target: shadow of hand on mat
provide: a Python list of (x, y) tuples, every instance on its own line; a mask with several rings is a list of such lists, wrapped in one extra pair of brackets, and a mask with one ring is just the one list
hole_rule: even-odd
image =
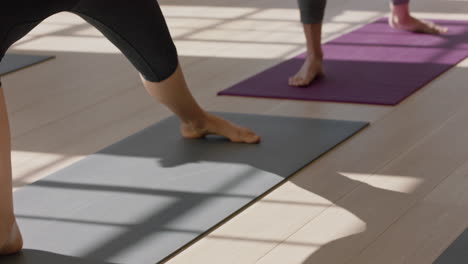
[(20, 253), (12, 255), (6, 256), (0, 256), (0, 263), (5, 264), (112, 264), (114, 263), (99, 261), (94, 261), (85, 259), (62, 255), (44, 251), (28, 249), (23, 249)]

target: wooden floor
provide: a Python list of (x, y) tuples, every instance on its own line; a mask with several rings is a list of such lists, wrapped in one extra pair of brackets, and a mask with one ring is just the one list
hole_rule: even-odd
[[(307, 117), (370, 121), (370, 127), (298, 173), (286, 183), (170, 260), (169, 264), (218, 263), (297, 264), (301, 263), (340, 264), (431, 263), (468, 225), (468, 121), (468, 60), (464, 61), (396, 107), (225, 97), (216, 97), (216, 92), (303, 51), (303, 38), (295, 0), (165, 0), (161, 3), (180, 54), (183, 68), (195, 97), (209, 110)], [(19, 187), (46, 176), (171, 114), (146, 94), (135, 71), (121, 54), (94, 29), (74, 15), (63, 13), (52, 17), (15, 45), (11, 51), (58, 55), (55, 60), (3, 77), (12, 127), (14, 184)], [(331, 39), (388, 13), (386, 1), (361, 0), (335, 0), (328, 3), (324, 40)], [(414, 0), (413, 9), (418, 16), (430, 18), (468, 19), (468, 1)]]

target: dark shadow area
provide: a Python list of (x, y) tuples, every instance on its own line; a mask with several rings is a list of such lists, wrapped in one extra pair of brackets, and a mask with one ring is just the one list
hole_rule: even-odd
[(25, 249), (19, 253), (14, 255), (6, 256), (0, 256), (0, 263), (5, 264), (114, 264), (109, 262), (98, 261), (62, 255), (50, 252), (43, 251), (37, 250)]

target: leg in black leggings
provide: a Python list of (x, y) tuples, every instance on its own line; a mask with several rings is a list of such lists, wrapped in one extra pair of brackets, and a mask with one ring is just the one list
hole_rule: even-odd
[(43, 20), (49, 16), (62, 11), (68, 11), (79, 15), (97, 28), (120, 49), (140, 72), (144, 78), (143, 83), (148, 92), (175, 113), (180, 119), (183, 125), (182, 132), (183, 136), (193, 138), (202, 137), (207, 134), (218, 134), (224, 136), (235, 142), (257, 143), (260, 138), (248, 129), (235, 126), (219, 118), (207, 114), (199, 106), (189, 91), (178, 63), (177, 52), (167, 27), (164, 17), (156, 0), (40, 0), (15, 0), (10, 6), (0, 9), (0, 58), (2, 58), (8, 48), (16, 41), (25, 35)]
[(298, 3), (300, 12), (301, 22), (304, 24), (312, 24), (321, 23), (324, 17), (324, 14), (327, 0), (298, 0)]
[[(40, 5), (31, 0), (21, 0), (13, 2), (13, 6), (1, 11), (0, 24), (0, 58), (2, 58), (7, 49), (15, 42), (21, 38), (47, 17), (62, 11), (67, 11), (77, 14), (101, 31), (107, 38), (115, 44), (147, 80), (153, 82), (159, 82), (165, 80), (175, 71), (178, 64), (177, 53), (169, 32), (164, 18), (159, 6), (155, 0), (137, 0), (133, 1), (123, 0), (54, 0), (40, 1)], [(31, 6), (25, 9), (24, 6)]]
[(117, 46), (148, 81), (159, 82), (168, 78), (175, 70), (178, 64), (177, 52), (169, 32), (164, 18), (159, 6), (155, 0), (82, 0), (71, 10), (101, 31), (105, 36)]

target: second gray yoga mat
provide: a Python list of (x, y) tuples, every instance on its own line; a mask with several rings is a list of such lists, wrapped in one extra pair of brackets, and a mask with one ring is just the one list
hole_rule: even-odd
[[(69, 258), (82, 258), (83, 263), (102, 263), (151, 264), (161, 261), (182, 247), (255, 200), (260, 196), (367, 125), (363, 122), (342, 121), (221, 113), (227, 119), (251, 128), (262, 136), (262, 143), (257, 145), (235, 144), (219, 137), (212, 137), (202, 140), (189, 140), (181, 138), (177, 120), (173, 118), (166, 119), (33, 184), (15, 192), (15, 211), (25, 236), (25, 248), (31, 251), (23, 254), (33, 254), (46, 259), (57, 260)], [(14, 264), (32, 263), (15, 257), (8, 260)], [(49, 260), (48, 264), (56, 264)]]
[(433, 264), (461, 264), (468, 263), (468, 229), (466, 229), (449, 247)]
[(47, 60), (54, 58), (53, 56), (30, 55), (24, 54), (6, 54), (0, 63), (0, 76), (28, 67)]

